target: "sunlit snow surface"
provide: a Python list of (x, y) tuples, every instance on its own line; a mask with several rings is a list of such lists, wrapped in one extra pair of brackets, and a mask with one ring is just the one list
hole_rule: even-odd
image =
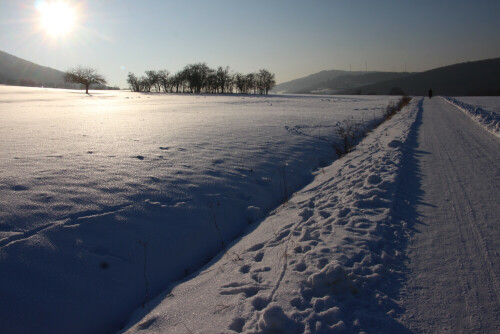
[(134, 309), (158, 293), (172, 281), (190, 273), (208, 260), (247, 228), (311, 180), (313, 171), (337, 158), (333, 146), (338, 142), (335, 132), (337, 122), (350, 118), (367, 124), (381, 115), (382, 111), (394, 97), (380, 96), (225, 96), (146, 94), (126, 92), (93, 92), (88, 97), (80, 91), (72, 91), (0, 86), (0, 330), (26, 332), (49, 329), (53, 332), (102, 332), (118, 329)]

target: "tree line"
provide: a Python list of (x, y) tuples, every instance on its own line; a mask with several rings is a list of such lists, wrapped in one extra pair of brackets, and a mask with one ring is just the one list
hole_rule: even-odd
[(211, 93), (216, 94), (233, 93), (235, 92), (243, 94), (267, 94), (276, 84), (274, 74), (265, 69), (262, 69), (255, 73), (244, 74), (238, 73), (231, 73), (229, 67), (219, 67), (216, 69), (209, 68), (205, 63), (187, 64), (180, 72), (172, 74), (167, 70), (153, 71), (155, 70), (145, 71), (145, 75), (138, 77), (134, 73), (129, 73), (127, 81), (132, 91), (141, 92), (150, 92), (153, 90), (157, 92), (187, 93)]

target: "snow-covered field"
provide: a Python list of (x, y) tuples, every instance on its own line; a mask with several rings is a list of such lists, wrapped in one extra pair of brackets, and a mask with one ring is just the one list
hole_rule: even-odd
[(445, 97), (445, 100), (453, 104), (466, 113), (488, 130), (500, 138), (500, 97)]
[(126, 333), (359, 333), (363, 332), (404, 333), (409, 331), (394, 320), (400, 311), (396, 300), (403, 275), (404, 246), (412, 226), (401, 217), (406, 200), (395, 200), (401, 180), (409, 175), (401, 175), (405, 148), (414, 124), (422, 109), (422, 99), (418, 98), (390, 120), (376, 129), (352, 152), (317, 173), (313, 182), (294, 195), (290, 201), (274, 211), (260, 224), (192, 277), (177, 283), (153, 301), (154, 309), (138, 310), (129, 323)]
[[(152, 306), (150, 299), (163, 291), (174, 281), (191, 274), (247, 229), (253, 229), (272, 210), (313, 179), (313, 174), (336, 158), (333, 145), (339, 141), (334, 130), (337, 122), (350, 118), (368, 124), (376, 118), (394, 97), (258, 96), (205, 96), (140, 94), (127, 92), (94, 92), (88, 97), (81, 92), (0, 86), (0, 333), (32, 332), (70, 333), (111, 332), (124, 326), (131, 313), (143, 304), (145, 311)], [(380, 145), (385, 148), (377, 159), (377, 146), (365, 147), (376, 156), (354, 159), (347, 170), (324, 170), (330, 190), (318, 198), (307, 198), (307, 202), (324, 208), (314, 215), (308, 210), (305, 197), (292, 200), (284, 209), (285, 220), (294, 216), (288, 224), (272, 224), (273, 215), (257, 228), (263, 241), (232, 255), (229, 251), (221, 260), (233, 255), (238, 272), (257, 282), (278, 279), (286, 285), (286, 275), (309, 275), (295, 306), (305, 317), (311, 308), (325, 309), (318, 326), (342, 325), (343, 316), (330, 306), (334, 299), (317, 295), (326, 290), (330, 280), (349, 276), (340, 283), (365, 292), (351, 274), (377, 277), (377, 261), (369, 254), (372, 243), (368, 237), (374, 233), (381, 239), (378, 221), (386, 219), (393, 183), (391, 169), (398, 156), (399, 139), (385, 144), (383, 139), (391, 129), (387, 128), (385, 134), (379, 133)], [(290, 310), (273, 302), (279, 296), (273, 288), (263, 289), (228, 280), (221, 295), (236, 299), (248, 293), (257, 312), (242, 309), (241, 319), (232, 319), (232, 329), (272, 326), (275, 316), (283, 320), (284, 326), (294, 326), (296, 319), (284, 314)], [(284, 264), (283, 274), (252, 266), (268, 256), (261, 249), (269, 249), (271, 258)], [(318, 239), (333, 229), (344, 231), (331, 237), (339, 238), (339, 248), (327, 250)], [(369, 273), (359, 273), (342, 268), (366, 260)], [(328, 262), (327, 253), (348, 252), (337, 262)], [(334, 194), (339, 177), (345, 184), (339, 194)], [(382, 260), (387, 261), (398, 254), (382, 254)], [(302, 254), (285, 262), (289, 253)], [(248, 255), (254, 262), (240, 265)], [(297, 219), (294, 205), (299, 207), (301, 214)], [(311, 272), (311, 263), (320, 268)]]

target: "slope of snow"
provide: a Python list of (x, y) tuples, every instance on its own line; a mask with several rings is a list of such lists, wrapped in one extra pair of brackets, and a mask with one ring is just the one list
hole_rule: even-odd
[[(125, 92), (93, 92), (91, 97), (81, 92), (0, 86), (0, 296), (0, 333), (34, 332), (71, 333), (107, 332), (119, 329), (139, 305), (150, 306), (149, 300), (169, 286), (172, 282), (188, 275), (208, 261), (248, 227), (289, 197), (291, 193), (311, 181), (313, 171), (335, 159), (336, 123), (349, 117), (367, 124), (379, 116), (392, 97), (223, 96), (144, 94)], [(365, 213), (376, 203), (388, 206), (388, 199), (377, 193), (379, 186), (387, 185), (376, 176), (366, 177), (374, 192), (367, 197), (363, 194), (355, 201)], [(342, 210), (347, 228), (366, 230), (364, 221), (351, 222), (349, 218), (358, 207)], [(311, 238), (311, 247), (318, 232), (312, 224), (304, 238)], [(376, 221), (381, 209), (374, 208), (375, 212), (369, 221)], [(225, 296), (239, 297), (230, 291)], [(353, 161), (352, 170), (360, 168)]]
[(262, 333), (403, 332), (407, 330), (394, 320), (400, 310), (394, 299), (398, 293), (399, 282), (403, 274), (401, 264), (403, 260), (402, 244), (410, 231), (407, 223), (394, 213), (393, 200), (401, 177), (400, 172), (405, 144), (417, 116), (421, 111), (422, 99), (415, 99), (408, 107), (372, 132), (348, 155), (317, 172), (313, 182), (298, 192), (285, 204), (275, 210), (256, 227), (252, 227), (247, 234), (198, 272), (181, 282), (174, 284), (151, 303), (153, 308), (139, 309), (130, 321), (126, 333)]
[(500, 137), (500, 97), (445, 97), (445, 100), (454, 105), (467, 114), (492, 133), (498, 137)]

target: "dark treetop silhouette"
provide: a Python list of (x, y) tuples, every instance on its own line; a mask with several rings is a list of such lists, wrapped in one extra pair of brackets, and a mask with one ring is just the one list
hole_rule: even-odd
[(252, 93), (257, 94), (268, 94), (271, 89), (276, 85), (274, 74), (265, 69), (261, 69), (256, 73), (244, 74), (238, 73), (234, 74), (230, 73), (229, 67), (219, 67), (213, 70), (204, 63), (187, 64), (184, 69), (172, 75), (167, 70), (159, 71), (146, 71), (144, 76), (138, 78), (135, 74), (129, 72), (127, 80), (131, 90), (138, 92), (150, 92), (153, 88), (158, 92), (162, 91), (167, 92), (174, 92), (178, 93), (182, 92), (197, 93), (232, 93), (235, 91), (244, 94)]

